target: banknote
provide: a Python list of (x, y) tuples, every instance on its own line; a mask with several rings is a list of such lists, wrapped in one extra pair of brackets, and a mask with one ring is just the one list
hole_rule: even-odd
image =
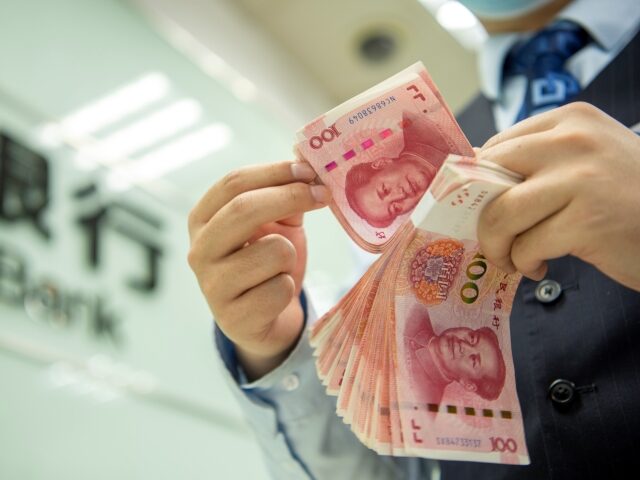
[(418, 63), (350, 100), (305, 126), (297, 133), (296, 154), (316, 170), (316, 182), (329, 186), (333, 197), (331, 209), (348, 234), (361, 248), (382, 254), (343, 298), (310, 327), (310, 341), (315, 353), (317, 372), (328, 394), (336, 397), (336, 412), (362, 443), (380, 454), (526, 465), (529, 461), (511, 351), (509, 318), (520, 276), (500, 271), (484, 257), (475, 233), (482, 209), (492, 200), (523, 180), (519, 175), (489, 161), (476, 158), (472, 148), (423, 65)]
[(445, 158), (450, 154), (473, 156), (473, 150), (423, 65), (418, 63), (314, 120), (297, 133), (296, 154), (311, 164), (318, 174), (318, 181), (328, 186), (332, 194), (332, 210), (347, 232), (363, 249), (379, 253), (404, 223), (428, 187)]
[(412, 219), (416, 228), (412, 242), (405, 251), (395, 281), (395, 314), (398, 382), (397, 391), (405, 449), (418, 455), (436, 458), (520, 464), (529, 463), (522, 417), (516, 389), (510, 338), (509, 318), (520, 275), (502, 272), (486, 260), (475, 237), (477, 218), (484, 205), (516, 182), (509, 178), (486, 175), (472, 176), (472, 171), (462, 172), (447, 173), (454, 188), (444, 188), (447, 194), (427, 193), (420, 208), (413, 212)]
[(341, 301), (311, 327), (311, 343), (315, 350), (317, 370), (329, 394), (337, 396), (337, 412), (364, 444), (382, 454), (419, 456), (431, 458), (521, 464), (529, 462), (515, 380), (509, 333), (509, 315), (520, 276), (500, 271), (486, 260), (480, 250), (475, 234), (479, 213), (488, 202), (520, 180), (518, 176), (476, 162), (472, 159), (452, 155), (446, 159), (431, 186), (385, 251)]

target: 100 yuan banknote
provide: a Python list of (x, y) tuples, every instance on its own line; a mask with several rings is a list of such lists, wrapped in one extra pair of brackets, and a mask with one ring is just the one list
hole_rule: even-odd
[(401, 421), (405, 450), (412, 454), (434, 458), (516, 464), (529, 464), (521, 409), (517, 394), (511, 346), (509, 317), (521, 275), (503, 272), (488, 262), (482, 254), (476, 236), (477, 219), (484, 205), (518, 181), (514, 175), (481, 174), (470, 161), (468, 166), (447, 162), (433, 186), (440, 183), (443, 187), (430, 190), (411, 217), (416, 229), (414, 238), (404, 253), (395, 284), (396, 357), (398, 410)]
[(333, 200), (331, 208), (349, 235), (364, 249), (374, 252), (380, 252), (407, 219), (429, 186), (445, 158), (450, 154), (473, 156), (473, 150), (422, 64), (417, 63), (378, 85), (344, 103), (305, 126), (297, 135), (296, 154), (311, 164), (324, 184), (331, 190)]

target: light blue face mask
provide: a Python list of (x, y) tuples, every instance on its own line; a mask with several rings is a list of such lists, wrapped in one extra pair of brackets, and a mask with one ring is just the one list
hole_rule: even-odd
[(517, 17), (527, 13), (553, 1), (554, 0), (458, 0), (464, 5), (472, 11), (477, 16), (489, 19), (500, 19)]

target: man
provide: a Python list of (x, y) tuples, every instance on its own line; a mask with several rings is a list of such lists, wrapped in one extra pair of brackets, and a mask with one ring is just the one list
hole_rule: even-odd
[(407, 365), (413, 388), (417, 393), (419, 402), (439, 404), (443, 396), (445, 388), (455, 381), (468, 391), (472, 392), (485, 399), (492, 400), (498, 398), (504, 386), (506, 371), (505, 364), (496, 334), (489, 328), (472, 329), (467, 327), (453, 327), (436, 334), (431, 323), (427, 308), (415, 305), (407, 315), (404, 337), (403, 364)]
[(382, 158), (369, 162), (357, 164), (350, 168), (345, 178), (345, 194), (351, 209), (361, 218), (374, 227), (383, 228), (391, 225), (397, 217), (409, 212), (414, 208), (428, 187), (441, 164), (449, 153), (461, 154), (438, 128), (434, 128), (427, 118), (416, 118), (406, 113), (403, 116), (403, 148), (397, 158)]
[[(640, 293), (640, 138), (629, 128), (640, 122), (639, 15), (638, 0), (525, 0), (497, 1), (465, 0), (492, 33), (505, 31), (519, 34), (491, 37), (480, 58), (483, 93), (459, 117), (463, 129), (475, 146), (484, 144), (477, 154), (526, 176), (524, 182), (496, 199), (483, 212), (478, 232), (485, 256), (505, 270), (518, 270), (526, 275), (517, 292), (511, 318), (512, 348), (531, 466), (511, 466), (461, 462), (441, 462), (443, 480), (456, 479), (628, 478), (640, 471), (638, 452), (640, 421), (637, 400), (640, 396)], [(307, 166), (285, 162), (237, 171), (212, 187), (189, 216), (192, 245), (189, 259), (222, 333), (215, 338), (235, 386), (237, 396), (263, 447), (274, 479), (428, 478), (439, 473), (434, 461), (379, 457), (358, 442), (335, 415), (333, 403), (316, 378), (304, 327), (307, 305), (301, 290), (306, 254), (301, 213), (323, 206), (329, 194), (324, 187), (308, 185), (314, 175)], [(574, 99), (584, 102), (559, 106)]]

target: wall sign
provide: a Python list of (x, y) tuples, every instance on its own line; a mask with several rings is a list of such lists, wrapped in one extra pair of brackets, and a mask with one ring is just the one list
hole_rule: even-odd
[[(104, 245), (105, 233), (110, 230), (127, 239), (140, 253), (141, 274), (123, 280), (128, 288), (137, 294), (151, 295), (157, 289), (160, 279), (160, 263), (164, 251), (158, 240), (163, 226), (159, 218), (140, 207), (120, 201), (103, 202), (95, 182), (75, 190), (69, 197), (78, 211), (74, 218), (69, 218), (70, 227), (77, 226), (78, 234), (86, 238), (86, 251), (80, 253), (78, 261), (87, 263), (97, 276), (100, 272), (102, 254), (109, 245)], [(31, 318), (61, 327), (71, 327), (84, 323), (94, 336), (120, 343), (123, 339), (118, 327), (121, 320), (107, 308), (108, 301), (104, 296), (61, 285), (57, 281), (36, 279), (32, 273), (27, 256), (10, 246), (0, 244), (0, 302), (23, 308)], [(6, 134), (0, 132), (0, 222), (10, 226), (25, 222), (32, 226), (34, 234), (49, 241), (56, 234), (47, 226), (46, 215), (51, 202), (50, 180), (52, 164), (43, 156)]]

